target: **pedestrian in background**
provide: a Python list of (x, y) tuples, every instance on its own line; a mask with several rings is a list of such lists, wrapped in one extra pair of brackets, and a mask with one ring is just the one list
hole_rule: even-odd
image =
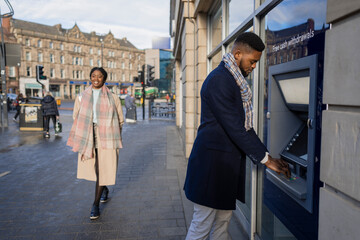
[(19, 93), (16, 99), (15, 105), (16, 111), (16, 113), (13, 119), (16, 123), (17, 120), (18, 115), (19, 117), (21, 107), (20, 104), (24, 102), (24, 98), (22, 93)]
[[(46, 138), (50, 138), (49, 130), (50, 124), (50, 119), (52, 119), (54, 130), (56, 125), (56, 120), (59, 120), (59, 112), (57, 106), (56, 100), (55, 100), (50, 92), (46, 92), (45, 96), (41, 101), (41, 106), (42, 112), (44, 119), (44, 123), (45, 133), (44, 137)], [(57, 135), (56, 132), (55, 135)]]
[(125, 100), (126, 116), (125, 115), (126, 122), (136, 122), (136, 107), (135, 100), (132, 94), (131, 93), (126, 96)]
[(95, 67), (90, 72), (91, 86), (87, 87), (83, 93), (76, 98), (74, 106), (73, 117), (74, 121), (69, 136), (67, 145), (71, 146), (73, 151), (78, 152), (78, 161), (77, 178), (96, 181), (95, 194), (95, 198), (91, 209), (90, 218), (92, 220), (99, 218), (100, 214), (99, 207), (100, 202), (107, 202), (109, 190), (106, 185), (115, 185), (119, 150), (122, 146), (121, 132), (124, 121), (121, 103), (117, 95), (110, 92), (110, 90), (104, 85), (107, 78), (107, 73), (103, 68)]
[(287, 163), (280, 159), (275, 159), (270, 156), (266, 148), (256, 134), (253, 128), (252, 97), (251, 90), (245, 78), (252, 72), (260, 58), (265, 47), (261, 39), (255, 33), (247, 32), (238, 36), (230, 53), (225, 54), (219, 66), (210, 73), (202, 85), (201, 94), (201, 123), (189, 159), (184, 188), (187, 198), (194, 203), (194, 209), (193, 218), (186, 239), (188, 240), (201, 239), (205, 240), (209, 235), (211, 240), (229, 240), (227, 229), (232, 213), (236, 206), (236, 199), (245, 202), (245, 185), (246, 155), (256, 164), (263, 163), (269, 168), (288, 177), (290, 174)]

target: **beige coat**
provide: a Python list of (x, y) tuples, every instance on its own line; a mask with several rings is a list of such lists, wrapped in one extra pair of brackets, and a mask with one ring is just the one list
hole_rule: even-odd
[[(103, 149), (99, 147), (98, 148), (99, 172), (99, 186), (110, 185), (114, 185), (115, 183), (117, 170), (119, 149)], [(81, 153), (78, 156), (78, 161), (77, 178), (84, 179), (92, 181), (96, 181), (95, 164), (95, 157), (84, 161), (81, 160)], [(122, 129), (122, 125), (124, 124), (124, 119), (122, 109), (121, 102), (119, 98), (116, 94), (113, 94), (115, 104), (119, 119), (120, 128)], [(80, 101), (79, 97), (76, 97), (73, 113), (73, 118), (74, 120), (80, 109)], [(99, 143), (98, 146), (102, 146)]]

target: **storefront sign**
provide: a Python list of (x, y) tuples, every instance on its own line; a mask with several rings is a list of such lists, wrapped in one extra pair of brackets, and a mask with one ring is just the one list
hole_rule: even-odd
[(42, 89), (42, 86), (40, 84), (34, 83), (26, 83), (25, 86), (25, 88), (36, 89)]
[(81, 85), (87, 85), (87, 82), (85, 81), (71, 81), (68, 83), (72, 84)]
[(283, 43), (276, 45), (275, 44), (272, 48), (273, 52), (276, 52), (283, 49), (287, 49), (286, 48), (291, 46), (309, 39), (313, 37), (314, 37), (314, 30), (310, 29), (309, 32), (305, 33), (301, 35), (297, 34), (296, 36), (291, 37), (291, 38), (288, 42), (286, 39)]

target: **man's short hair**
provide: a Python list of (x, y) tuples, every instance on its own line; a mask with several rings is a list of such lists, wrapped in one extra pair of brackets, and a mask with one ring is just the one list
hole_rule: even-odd
[(257, 51), (262, 52), (265, 48), (265, 46), (263, 42), (259, 36), (251, 32), (247, 32), (240, 34), (236, 39), (234, 45), (247, 45), (253, 49)]

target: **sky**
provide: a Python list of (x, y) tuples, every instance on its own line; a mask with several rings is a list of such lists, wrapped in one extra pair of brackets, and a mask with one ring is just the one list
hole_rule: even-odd
[[(169, 37), (169, 16), (170, 0), (79, 0), (9, 0), (14, 10), (14, 14), (13, 18), (53, 26), (51, 25), (61, 24), (63, 28), (68, 29), (72, 28), (76, 23), (82, 32), (90, 33), (94, 31), (98, 34), (107, 34), (110, 30), (114, 36), (119, 39), (126, 37), (135, 46), (140, 49), (151, 48), (151, 42), (153, 37)], [(10, 11), (4, 0), (0, 0), (1, 15)]]

